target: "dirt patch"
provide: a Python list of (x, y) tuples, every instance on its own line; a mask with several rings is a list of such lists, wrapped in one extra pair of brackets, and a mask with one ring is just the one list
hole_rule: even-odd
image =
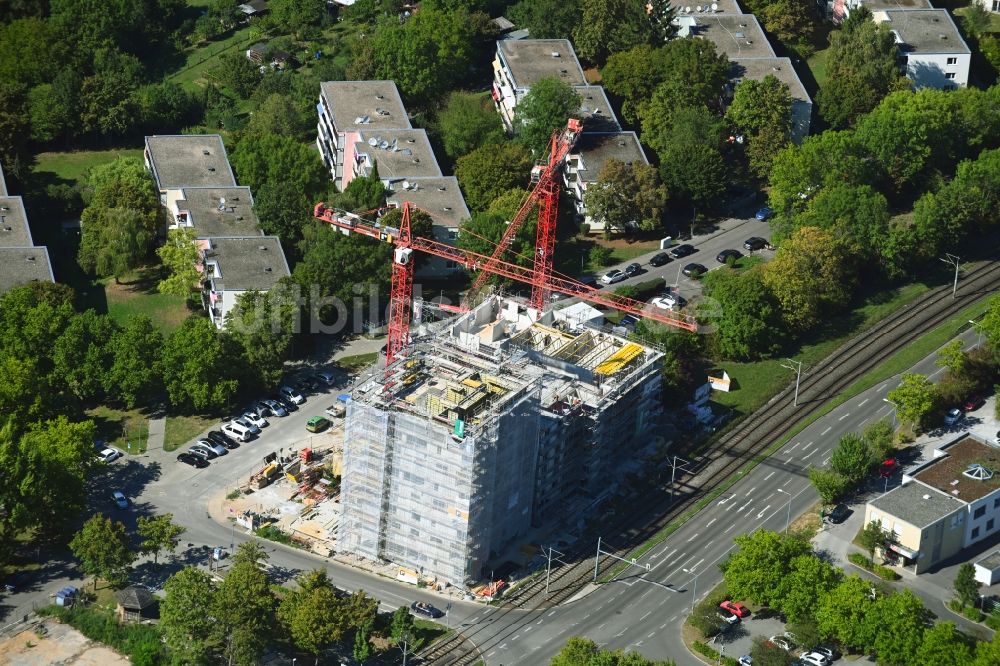
[(0, 643), (0, 666), (41, 666), (51, 664), (60, 664), (78, 666), (126, 666), (130, 663), (128, 659), (107, 647), (92, 641), (71, 627), (52, 621), (45, 621), (32, 628), (21, 632), (15, 636)]

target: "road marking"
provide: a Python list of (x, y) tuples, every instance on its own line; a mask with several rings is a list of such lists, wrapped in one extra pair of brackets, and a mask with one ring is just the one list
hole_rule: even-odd
[(520, 632), (512, 637), (511, 641), (517, 641), (520, 636)]
[(771, 471), (765, 478), (764, 480), (766, 481), (772, 477), (777, 472), (775, 471)]
[(597, 627), (597, 631), (599, 632), (607, 623), (603, 623)]
[(647, 639), (652, 638), (656, 634), (655, 630), (647, 635)]
[(724, 533), (728, 533), (730, 531), (735, 527), (736, 527), (736, 523), (735, 523), (731, 525), (725, 530), (724, 529)]
[(804, 450), (809, 447), (813, 445), (815, 443), (811, 441), (802, 449)]
[(752, 487), (746, 494), (746, 496), (751, 496), (752, 494), (756, 489), (756, 487)]
[(713, 542), (714, 544), (714, 539), (707, 542), (705, 543), (703, 547), (706, 548), (712, 544)]
[(832, 428), (833, 427), (827, 427), (821, 434), (821, 436), (825, 436)]
[(556, 613), (558, 611), (554, 610), (552, 611), (546, 615), (546, 617), (550, 617)]
[(803, 458), (801, 459), (805, 460), (807, 459), (816, 453), (816, 450), (814, 450), (803, 456)]
[(870, 400), (869, 398), (865, 398), (864, 400), (860, 402), (857, 406), (860, 407), (866, 404)]
[(772, 505), (768, 505), (756, 515), (758, 519), (762, 517), (767, 511), (770, 507)]
[(863, 425), (870, 420), (871, 417), (867, 417), (859, 423), (859, 425)]
[(645, 620), (650, 614), (651, 616), (652, 611), (647, 611), (643, 616), (639, 618), (639, 622), (641, 622)]
[(886, 388), (888, 384), (886, 383), (885, 383), (876, 390), (879, 392), (884, 391)]
[(821, 464), (823, 466), (824, 466), (830, 461), (830, 457), (829, 456), (825, 458), (824, 459)]
[(796, 442), (794, 445), (789, 448), (789, 452), (793, 451), (802, 443), (800, 442)]
[(688, 539), (687, 542), (691, 542), (692, 541), (699, 536), (699, 533), (696, 533)]
[[(668, 623), (665, 623), (659, 627), (659, 630), (662, 630), (666, 628), (667, 624)], [(674, 618), (671, 618), (670, 621), (673, 621)]]
[(717, 518), (714, 518), (706, 524), (706, 528), (711, 526), (711, 525), (717, 521)]
[(842, 416), (838, 418), (838, 421), (842, 421), (850, 416), (850, 414), (849, 412), (842, 415)]
[(636, 648), (641, 647), (641, 646), (644, 641), (639, 640), (635, 645)]
[(525, 633), (527, 633), (531, 631), (532, 629), (532, 627), (525, 627), (524, 632)]
[(619, 638), (621, 637), (626, 633), (627, 629), (623, 629), (620, 633), (616, 634), (615, 638)]
[(750, 500), (736, 510), (738, 513), (743, 511), (743, 509), (744, 509), (751, 504), (752, 504), (753, 500)]
[(703, 558), (689, 568), (689, 571), (692, 572), (702, 563), (704, 562), (704, 558)]
[(537, 626), (541, 624), (544, 620), (544, 618), (540, 618), (535, 624)]
[(496, 650), (492, 650), (491, 652), (487, 653), (486, 657), (488, 658), (493, 656), (496, 652)]

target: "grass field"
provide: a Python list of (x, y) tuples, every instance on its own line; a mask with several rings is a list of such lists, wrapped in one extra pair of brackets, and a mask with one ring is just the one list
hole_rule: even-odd
[(816, 51), (806, 62), (815, 80), (818, 87), (821, 88), (826, 83), (828, 76), (827, 69), (831, 49), (828, 47)]
[(173, 451), (186, 443), (200, 433), (218, 422), (217, 419), (201, 416), (167, 416), (165, 425), (164, 446), (165, 451)]
[(104, 406), (89, 409), (87, 413), (88, 417), (94, 420), (97, 426), (97, 437), (104, 440), (108, 444), (130, 454), (135, 455), (146, 451), (148, 435), (148, 417), (138, 409), (128, 410), (119, 410)]
[(52, 173), (60, 179), (82, 183), (87, 172), (95, 166), (111, 162), (120, 156), (142, 158), (143, 150), (138, 148), (117, 148), (105, 150), (86, 150), (67, 152), (44, 152), (37, 155), (34, 171)]
[(336, 362), (340, 367), (351, 370), (366, 367), (374, 363), (378, 355), (377, 351), (369, 353), (347, 356), (340, 358)]
[(206, 73), (219, 63), (221, 57), (225, 54), (249, 45), (251, 39), (250, 28), (246, 27), (236, 31), (224, 39), (189, 49), (186, 54), (185, 63), (175, 72), (167, 77), (167, 81), (176, 83), (191, 91), (199, 90), (202, 83), (206, 82)]
[(106, 278), (94, 283), (92, 289), (97, 290), (103, 289), (103, 298), (106, 304), (107, 313), (120, 324), (124, 324), (131, 315), (146, 314), (166, 335), (176, 329), (191, 313), (182, 297), (161, 294), (156, 291), (156, 285), (159, 279), (159, 268), (142, 269), (136, 276), (123, 279), (123, 284), (116, 284), (113, 278)]

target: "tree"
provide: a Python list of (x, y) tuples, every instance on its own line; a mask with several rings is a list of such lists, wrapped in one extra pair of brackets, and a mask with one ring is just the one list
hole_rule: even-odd
[(831, 33), (830, 64), (827, 81), (817, 96), (821, 114), (835, 129), (851, 126), (857, 118), (871, 110), (891, 91), (907, 85), (899, 73), (897, 62), (897, 49), (893, 35), (886, 24), (873, 22), (870, 9), (862, 8), (860, 12), (855, 10), (842, 24), (841, 30)]
[[(726, 188), (728, 178), (727, 167), (721, 151), (723, 128), (721, 121), (705, 107), (685, 107), (671, 113), (671, 118), (664, 134), (644, 134), (651, 146), (659, 152), (661, 175), (671, 194), (678, 194), (700, 206), (712, 204)], [(645, 115), (643, 123), (653, 123), (652, 116)]]
[(630, 49), (640, 44), (647, 43), (652, 39), (652, 29), (644, 4), (638, 0), (580, 0), (580, 20), (573, 32), (573, 42), (580, 57), (599, 66), (603, 65), (609, 55)]
[(300, 37), (307, 33), (311, 29), (318, 28), (323, 22), (327, 14), (325, 3), (321, 0), (271, 0), (269, 6), (272, 18), (280, 28), (287, 32), (291, 32)]
[(762, 637), (754, 637), (749, 655), (754, 665), (759, 664), (763, 666), (790, 666), (793, 662), (792, 654)]
[(114, 396), (130, 409), (141, 403), (148, 403), (158, 392), (162, 386), (161, 354), (163, 346), (163, 335), (147, 315), (133, 315), (126, 321), (125, 325), (113, 335), (108, 345), (112, 360), (105, 374), (105, 393)]
[[(267, 95), (259, 105), (242, 131), (242, 137), (276, 135), (288, 136), (300, 140), (306, 137), (309, 131), (314, 130), (314, 118), (305, 118), (287, 90)], [(284, 74), (265, 77), (254, 96), (256, 98), (267, 83), (273, 80), (286, 82), (290, 79)]]
[(283, 363), (289, 356), (292, 346), (294, 334), (298, 332), (299, 326), (298, 287), (289, 280), (280, 282), (267, 292), (252, 290), (240, 294), (231, 310), (226, 314), (225, 325), (226, 336), (236, 344), (246, 365), (248, 376), (254, 384), (266, 389), (273, 389), (279, 384), (283, 370)]
[(575, 636), (569, 638), (561, 651), (549, 661), (549, 666), (674, 666), (674, 661), (662, 661), (654, 662), (635, 652), (611, 651), (602, 649), (592, 640)]
[(137, 518), (137, 532), (143, 540), (140, 544), (140, 551), (154, 554), (154, 563), (158, 562), (158, 555), (161, 550), (167, 550), (171, 552), (176, 548), (179, 542), (178, 538), (187, 529), (172, 522), (173, 516), (170, 512), (160, 516), (147, 517), (141, 516)]
[(641, 44), (629, 50), (613, 54), (608, 59), (601, 71), (602, 83), (606, 91), (622, 98), (622, 116), (630, 123), (636, 123), (638, 119), (638, 111), (641, 104), (650, 98), (654, 90), (664, 81), (671, 71), (669, 64), (676, 47), (654, 47), (649, 44)]
[(990, 642), (985, 641), (981, 641), (976, 645), (975, 660), (971, 666), (990, 666), (1000, 662), (1000, 632), (994, 634), (993, 638)]
[(268, 182), (283, 183), (295, 188), (311, 200), (324, 197), (330, 185), (329, 175), (315, 149), (298, 141), (294, 137), (268, 134), (259, 136), (249, 136), (241, 140), (230, 159), (239, 181), (257, 192)]
[(959, 339), (955, 339), (941, 348), (938, 352), (936, 363), (939, 367), (947, 368), (950, 373), (958, 375), (963, 373), (966, 365), (966, 356), (964, 352), (964, 345), (963, 341)]
[(485, 145), (458, 159), (455, 168), (455, 173), (460, 183), (468, 205), (474, 211), (485, 211), (498, 196), (513, 188), (523, 188), (527, 186), (533, 162), (530, 153), (521, 145), (514, 143), (506, 143), (498, 145)]
[(344, 191), (334, 197), (334, 201), (339, 207), (358, 212), (365, 212), (384, 207), (387, 191), (380, 178), (377, 161), (367, 176), (353, 178)]
[(716, 328), (715, 338), (724, 359), (745, 360), (769, 356), (780, 348), (782, 336), (779, 308), (773, 296), (764, 285), (760, 270), (751, 270), (742, 275), (730, 270), (721, 270), (707, 277), (705, 293), (717, 302), (720, 315), (714, 323)]
[(168, 230), (166, 242), (155, 251), (165, 267), (169, 270), (170, 274), (158, 283), (157, 289), (160, 293), (189, 298), (196, 287), (201, 275), (197, 269), (197, 264), (199, 260), (199, 250), (196, 240), (197, 233), (192, 227), (180, 227)]
[(193, 316), (188, 318), (166, 339), (162, 353), (162, 365), (164, 382), (171, 405), (186, 411), (221, 410), (227, 406), (237, 390), (237, 382), (231, 378), (231, 359), (225, 354), (221, 340), (214, 325), (208, 318)]
[(445, 152), (453, 161), (484, 145), (501, 143), (503, 139), (503, 126), (498, 115), (486, 95), (455, 91), (450, 94), (446, 103), (437, 114), (435, 126), (441, 138)]
[(221, 56), (218, 66), (215, 70), (215, 76), (219, 83), (233, 91), (240, 99), (249, 99), (259, 83), (262, 76), (258, 64), (250, 61), (243, 49)]
[(597, 181), (588, 187), (585, 196), (588, 215), (593, 219), (604, 223), (606, 235), (628, 229), (632, 224), (644, 231), (654, 231), (660, 228), (668, 195), (666, 187), (661, 184), (659, 175), (654, 167), (640, 162), (628, 164), (613, 158), (604, 163), (597, 177)]
[(70, 541), (69, 546), (75, 557), (80, 560), (82, 570), (95, 578), (94, 583), (96, 588), (98, 576), (117, 586), (124, 584), (135, 557), (130, 541), (125, 531), (125, 525), (120, 522), (114, 522), (102, 514), (96, 514), (89, 519)]
[(893, 440), (894, 432), (894, 427), (885, 420), (881, 420), (867, 426), (863, 432), (863, 436), (875, 461), (880, 461), (885, 459), (891, 455), (895, 448)]
[(795, 215), (791, 224), (781, 229), (783, 234), (804, 226), (818, 227), (836, 236), (845, 247), (847, 256), (854, 258), (853, 264), (861, 271), (870, 259), (875, 261), (890, 275), (897, 275), (903, 270), (905, 258), (892, 251), (889, 208), (885, 196), (868, 185), (856, 185), (840, 182), (823, 187), (813, 196), (808, 199), (805, 210)]
[(275, 600), (266, 576), (261, 569), (261, 564), (266, 558), (262, 548), (253, 541), (240, 544), (226, 578), (219, 585), (215, 594), (212, 614), (216, 618), (214, 639), (223, 647), (223, 653), (232, 663), (249, 666), (255, 664), (267, 646), (274, 627)]
[(761, 21), (765, 30), (783, 44), (792, 49), (801, 57), (805, 58), (812, 54), (815, 32), (821, 21), (815, 5), (790, 0), (771, 0), (759, 13), (757, 9), (750, 10), (761, 17)]
[(826, 470), (814, 467), (809, 467), (808, 472), (808, 476), (811, 482), (825, 504), (833, 504), (846, 495), (851, 486), (850, 482), (838, 473), (831, 470)]
[(924, 630), (922, 643), (917, 651), (914, 663), (920, 666), (964, 666), (973, 663), (969, 641), (963, 633), (957, 630), (953, 622), (937, 622)]
[(407, 606), (401, 606), (394, 612), (391, 620), (390, 635), (393, 640), (398, 643), (401, 639), (412, 631), (414, 627), (413, 616)]
[(32, 88), (28, 93), (27, 102), (31, 128), (31, 138), (40, 142), (51, 142), (62, 136), (72, 124), (72, 117), (73, 111), (53, 84), (47, 83)]
[(874, 584), (855, 575), (847, 577), (831, 591), (817, 600), (816, 617), (818, 627), (821, 635), (828, 639), (835, 639), (846, 648), (866, 653), (872, 651), (878, 630), (876, 623), (874, 609), (880, 593)]
[(761, 605), (770, 605), (779, 601), (781, 584), (790, 570), (792, 560), (796, 557), (811, 553), (809, 543), (795, 537), (762, 530), (753, 533), (740, 535), (733, 540), (740, 547), (721, 567), (724, 573), (728, 592), (736, 599), (749, 599)]
[(960, 21), (966, 33), (978, 39), (990, 31), (992, 15), (985, 5), (977, 2), (972, 2), (966, 9), (964, 14), (960, 17)]
[(965, 562), (959, 568), (954, 583), (954, 588), (957, 601), (964, 607), (971, 607), (975, 606), (979, 596), (979, 589), (981, 584), (975, 577), (975, 570), (971, 563)]
[(765, 178), (769, 173), (774, 156), (789, 143), (792, 128), (791, 117), (792, 101), (788, 86), (769, 73), (763, 80), (745, 79), (737, 83), (732, 102), (726, 111), (726, 119), (740, 132), (745, 134), (747, 139), (746, 147), (751, 171), (761, 178)]
[(987, 302), (987, 309), (983, 316), (976, 327), (977, 332), (982, 333), (987, 344), (996, 354), (1000, 354), (1000, 294), (991, 297)]
[(931, 412), (935, 405), (935, 387), (925, 376), (915, 373), (904, 373), (897, 387), (888, 393), (887, 398), (895, 405), (898, 418), (904, 423), (919, 425)]
[(677, 14), (677, 9), (672, 6), (669, 0), (651, 0), (647, 6), (648, 17), (651, 25), (652, 37), (653, 43), (660, 44), (665, 43), (674, 38), (677, 32), (677, 27), (672, 23)]
[(325, 572), (321, 570), (316, 570), (300, 577), (298, 581), (300, 589), (296, 591), (290, 591), (284, 595), (277, 610), (277, 617), (298, 648), (318, 657), (327, 645), (341, 641), (348, 627), (342, 609), (343, 603), (336, 594)]
[(105, 315), (99, 315), (93, 310), (88, 310), (70, 319), (69, 324), (56, 341), (53, 350), (54, 374), (62, 379), (75, 397), (84, 402), (99, 398), (105, 383), (106, 370), (111, 363), (112, 353), (110, 342), (117, 331), (117, 327), (112, 319)]
[(206, 657), (215, 643), (210, 636), (214, 628), (212, 624), (204, 620), (211, 616), (214, 608), (215, 587), (209, 574), (195, 567), (186, 567), (170, 577), (164, 585), (165, 596), (160, 602), (160, 628), (169, 649), (186, 663), (197, 663)]
[(879, 658), (879, 663), (889, 666), (903, 666), (915, 663), (917, 653), (921, 646), (925, 628), (932, 623), (931, 614), (925, 609), (921, 600), (910, 589), (904, 589), (882, 597), (876, 601), (873, 620), (877, 630), (873, 647)]
[(579, 0), (520, 0), (506, 13), (518, 28), (527, 28), (533, 39), (551, 39), (570, 38), (580, 19), (580, 11)]
[(258, 190), (254, 191), (254, 210), (261, 223), (261, 227), (266, 234), (278, 236), (286, 254), (293, 250), (301, 241), (304, 228), (312, 222), (312, 206), (316, 204), (308, 195), (298, 190), (294, 184), (283, 180), (277, 181), (268, 181)]
[(884, 548), (888, 537), (889, 536), (879, 521), (872, 520), (864, 527), (857, 537), (858, 542), (869, 554), (869, 558), (874, 558), (875, 551), (880, 548)]
[(547, 150), (550, 138), (554, 130), (565, 127), (568, 118), (577, 116), (583, 99), (574, 87), (554, 77), (547, 77), (534, 82), (529, 91), (517, 105), (515, 128), (521, 141), (536, 155), (544, 154)]
[(372, 646), (370, 640), (370, 636), (371, 630), (369, 626), (358, 627), (355, 636), (355, 640), (353, 646), (353, 657), (361, 664), (371, 656), (372, 652)]
[(779, 302), (784, 320), (793, 330), (804, 331), (818, 324), (822, 316), (833, 309), (842, 306), (851, 295), (851, 286), (843, 248), (829, 232), (813, 227), (801, 227), (777, 251), (773, 260), (764, 266), (763, 282), (773, 293)]
[(832, 469), (854, 484), (860, 482), (867, 474), (874, 462), (869, 446), (862, 436), (852, 433), (848, 433), (842, 437), (832, 453), (830, 461)]
[(805, 621), (812, 617), (816, 607), (816, 601), (838, 585), (842, 578), (841, 571), (813, 554), (795, 556), (789, 564), (787, 576), (781, 581), (778, 593), (778, 605), (789, 621), (794, 622)]

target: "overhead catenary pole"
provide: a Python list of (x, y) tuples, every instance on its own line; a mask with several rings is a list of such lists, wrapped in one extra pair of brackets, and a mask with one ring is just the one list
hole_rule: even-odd
[(794, 392), (793, 406), (797, 406), (797, 402), (801, 377), (802, 361), (800, 360), (787, 359), (787, 364), (783, 363), (782, 362), (781, 367), (791, 370), (796, 372), (796, 380)]
[(956, 255), (946, 253), (944, 258), (938, 258), (943, 262), (954, 266), (953, 296), (953, 298), (957, 298), (957, 286), (959, 274), (960, 262), (960, 258)]

